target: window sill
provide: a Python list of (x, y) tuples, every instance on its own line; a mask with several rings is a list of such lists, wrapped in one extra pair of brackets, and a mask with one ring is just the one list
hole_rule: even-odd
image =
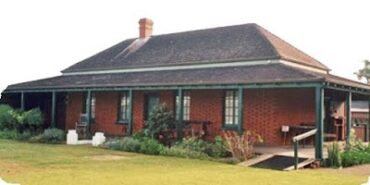
[(229, 126), (223, 125), (222, 129), (225, 130), (231, 130), (238, 131), (239, 130), (239, 126), (237, 125), (233, 126), (235, 125), (231, 126)]
[(122, 125), (127, 125), (128, 124), (128, 120), (119, 120), (115, 123), (117, 124)]

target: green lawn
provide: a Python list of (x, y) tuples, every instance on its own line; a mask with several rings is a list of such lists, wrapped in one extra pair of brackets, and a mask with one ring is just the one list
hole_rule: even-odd
[(75, 184), (82, 185), (105, 184), (124, 184), (133, 185), (137, 184), (148, 185), (163, 185), (167, 184), (176, 185), (186, 184), (205, 185), (229, 185), (246, 184), (250, 185), (259, 184), (267, 185), (318, 184), (348, 184), (358, 185), (365, 182), (368, 177), (362, 176), (353, 176), (314, 170), (307, 170), (291, 172), (285, 172), (248, 168), (234, 165), (230, 165), (214, 162), (167, 157), (149, 156), (98, 149), (86, 146), (77, 146), (34, 144), (23, 143), (5, 140), (0, 140), (0, 177), (10, 182), (25, 185)]

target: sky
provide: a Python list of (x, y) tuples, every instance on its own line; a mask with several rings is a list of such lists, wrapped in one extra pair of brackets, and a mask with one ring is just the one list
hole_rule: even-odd
[(330, 73), (357, 80), (353, 73), (363, 66), (362, 60), (370, 59), (370, 0), (278, 0), (258, 0), (253, 1), (245, 0), (202, 0), (169, 1), (161, 0), (120, 1), (110, 0), (53, 0), (0, 0), (0, 91), (4, 90), (6, 86), (11, 84), (59, 75), (61, 70), (92, 55), (128, 38), (138, 38), (138, 20), (143, 17), (151, 18), (154, 22), (153, 35), (248, 23), (257, 23), (283, 39), (317, 59), (332, 69)]

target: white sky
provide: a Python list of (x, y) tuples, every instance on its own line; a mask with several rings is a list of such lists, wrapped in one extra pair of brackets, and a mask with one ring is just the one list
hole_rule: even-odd
[(255, 22), (332, 68), (332, 73), (355, 79), (353, 72), (362, 67), (361, 60), (370, 59), (370, 1), (364, 0), (309, 0), (305, 1), (290, 0), (262, 0), (250, 1), (218, 0), (206, 1), (196, 0), (174, 1), (155, 0), (150, 1), (140, 0), (119, 1), (101, 0), (62, 0), (58, 1), (42, 0), (0, 0), (0, 91), (4, 90), (7, 85), (20, 82), (59, 75), (61, 70), (125, 39), (138, 36), (138, 20), (143, 17), (151, 18), (154, 22), (154, 34), (159, 34)]

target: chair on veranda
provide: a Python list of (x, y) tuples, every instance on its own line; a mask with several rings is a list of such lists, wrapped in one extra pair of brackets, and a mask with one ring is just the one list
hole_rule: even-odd
[(79, 121), (76, 122), (76, 131), (79, 137), (80, 138), (84, 138), (84, 140), (87, 136), (88, 122), (87, 120), (88, 120), (87, 114), (81, 114), (80, 117)]

